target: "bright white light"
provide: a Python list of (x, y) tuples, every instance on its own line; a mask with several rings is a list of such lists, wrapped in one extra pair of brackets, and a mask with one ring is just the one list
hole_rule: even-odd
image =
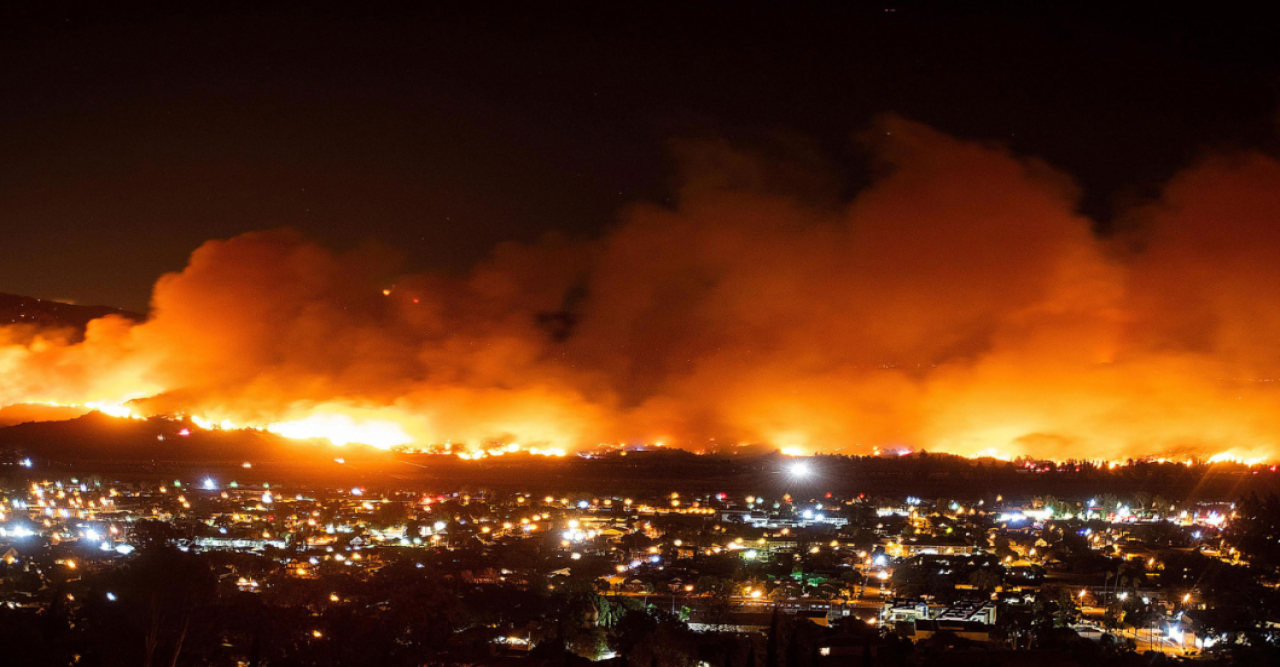
[(216, 490), (217, 486), (212, 478), (206, 478), (203, 482), (203, 488), (206, 490)]
[(809, 465), (804, 462), (798, 462), (790, 465), (788, 469), (791, 475), (795, 477), (806, 477), (811, 473)]
[(114, 593), (108, 592), (107, 594), (106, 592), (106, 597), (109, 601), (113, 601), (113, 602), (117, 600), (117, 598)]
[(35, 533), (24, 526), (19, 526), (7, 530), (3, 528), (0, 528), (0, 536), (7, 536), (21, 538), (33, 536)]

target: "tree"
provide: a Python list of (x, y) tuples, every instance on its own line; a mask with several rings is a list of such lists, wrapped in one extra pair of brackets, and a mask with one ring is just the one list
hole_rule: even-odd
[(597, 661), (607, 648), (607, 637), (605, 631), (601, 628), (578, 628), (570, 637), (568, 641), (568, 648), (574, 654), (592, 661)]
[(1273, 493), (1261, 497), (1255, 492), (1239, 501), (1235, 519), (1229, 524), (1224, 534), (1225, 539), (1237, 547), (1252, 564), (1272, 568), (1280, 566), (1280, 542), (1273, 538), (1280, 533), (1280, 496)]
[(1054, 614), (1054, 627), (1068, 627), (1078, 621), (1080, 615), (1080, 611), (1077, 603), (1077, 599), (1070, 589), (1064, 587), (1059, 589), (1057, 597), (1057, 608)]
[(1011, 549), (1011, 543), (1008, 537), (1001, 535), (995, 537), (993, 546), (995, 555), (1002, 560), (1013, 557), (1017, 554)]
[(375, 511), (374, 517), (371, 523), (380, 529), (385, 529), (404, 524), (408, 518), (408, 510), (404, 503), (397, 501), (379, 503)]
[(840, 578), (841, 582), (847, 590), (849, 595), (856, 595), (855, 587), (861, 587), (864, 581), (864, 575), (856, 570), (850, 570), (845, 572), (841, 573)]
[(126, 571), (121, 571), (106, 581), (116, 601), (109, 606), (95, 606), (88, 611), (94, 616), (86, 621), (105, 633), (115, 633), (140, 639), (141, 652), (136, 663), (144, 666), (165, 665), (172, 667), (177, 664), (192, 631), (206, 628), (202, 618), (215, 599), (216, 579), (204, 560), (195, 554), (185, 553), (169, 546), (153, 546), (140, 554)]
[(1103, 622), (1105, 627), (1110, 630), (1124, 630), (1131, 626), (1126, 619), (1126, 615), (1124, 602), (1117, 597), (1112, 600), (1108, 605), (1104, 613)]
[(766, 644), (765, 667), (778, 667), (778, 634), (779, 614), (778, 607), (774, 604)]
[(801, 667), (800, 660), (801, 655), (797, 627), (793, 626), (787, 646), (786, 653), (786, 667)]
[(1003, 577), (993, 569), (989, 568), (981, 568), (971, 572), (968, 578), (968, 583), (984, 593), (989, 593), (995, 590), (1003, 582)]
[(726, 582), (714, 576), (708, 575), (704, 575), (699, 578), (695, 585), (697, 592), (707, 594), (713, 594), (723, 592), (726, 587)]

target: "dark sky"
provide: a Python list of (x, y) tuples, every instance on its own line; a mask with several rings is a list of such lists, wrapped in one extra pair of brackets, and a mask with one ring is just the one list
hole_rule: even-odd
[(404, 251), (409, 270), (463, 270), (505, 239), (529, 240), (553, 229), (575, 236), (596, 235), (629, 201), (666, 198), (673, 168), (667, 147), (674, 138), (720, 136), (749, 146), (784, 135), (810, 140), (850, 192), (866, 180), (866, 167), (852, 137), (875, 115), (891, 111), (959, 136), (1003, 141), (1020, 153), (1039, 156), (1076, 177), (1086, 190), (1083, 206), (1104, 232), (1116, 203), (1150, 195), (1156, 185), (1208, 148), (1276, 150), (1276, 88), (1280, 54), (1272, 21), (1204, 3), (1182, 15), (1142, 2), (1132, 9), (1043, 8), (1047, 3), (988, 4), (982, 12), (916, 4), (792, 3), (666, 3), (633, 1), (538, 8), (531, 2), (500, 12), (489, 2), (404, 13), (323, 9), (240, 10), (234, 3), (172, 3), (183, 10), (156, 15), (99, 8), (88, 12), (53, 2), (8, 2), (0, 27), (0, 291), (145, 309), (151, 283), (161, 272), (178, 269), (201, 242), (254, 229), (290, 225), (339, 248), (374, 239)]

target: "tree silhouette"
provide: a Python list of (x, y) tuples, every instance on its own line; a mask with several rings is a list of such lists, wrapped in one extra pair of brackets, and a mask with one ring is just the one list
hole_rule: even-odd
[(774, 605), (769, 628), (766, 644), (765, 667), (778, 667), (778, 634), (779, 614), (778, 607)]
[(800, 662), (801, 657), (798, 634), (798, 626), (793, 626), (793, 628), (788, 642), (786, 656), (786, 667), (801, 667)]

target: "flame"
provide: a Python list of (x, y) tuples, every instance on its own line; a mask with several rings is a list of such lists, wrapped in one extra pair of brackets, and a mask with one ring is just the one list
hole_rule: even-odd
[(134, 419), (145, 419), (145, 416), (136, 413), (133, 409), (122, 403), (117, 403), (101, 401), (90, 401), (83, 403), (70, 403), (48, 400), (28, 400), (19, 404), (78, 409), (85, 412), (96, 411), (112, 417)]
[(140, 419), (144, 418), (135, 413), (129, 407), (122, 405), (91, 401), (86, 403), (84, 407), (101, 412), (110, 416), (121, 418)]
[(1268, 460), (1265, 456), (1253, 455), (1249, 455), (1252, 453), (1242, 453), (1238, 450), (1234, 449), (1214, 454), (1207, 459), (1207, 463), (1221, 463), (1226, 462), (1237, 463), (1250, 466), (1262, 464)]
[(472, 448), (455, 453), (457, 457), (463, 460), (479, 460), (490, 457), (498, 457), (514, 453), (525, 453), (536, 456), (563, 457), (567, 455), (566, 449), (558, 448), (525, 447), (517, 443), (500, 444), (487, 448)]
[(356, 443), (368, 445), (381, 449), (388, 449), (413, 442), (413, 438), (406, 433), (400, 425), (386, 421), (368, 421), (360, 422), (346, 415), (340, 414), (314, 414), (301, 419), (271, 424), (265, 427), (267, 431), (293, 439), (309, 439), (320, 438), (338, 446)]

